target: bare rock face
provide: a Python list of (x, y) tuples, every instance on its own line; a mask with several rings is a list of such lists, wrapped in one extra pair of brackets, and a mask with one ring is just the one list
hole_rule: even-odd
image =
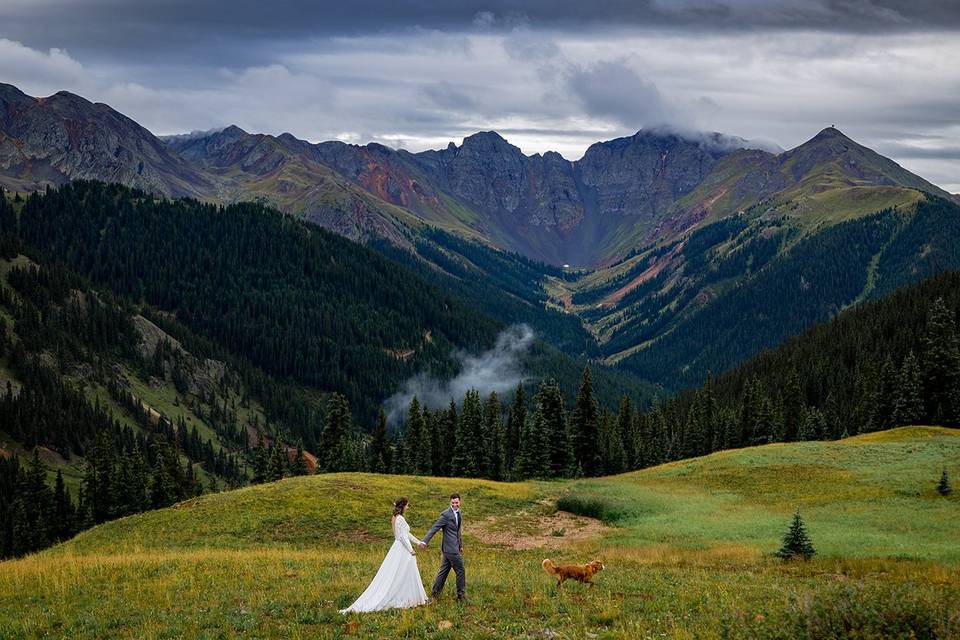
[(103, 104), (94, 104), (69, 92), (61, 92), (46, 98), (31, 98), (10, 85), (0, 84), (0, 172), (29, 185), (57, 184), (74, 179), (95, 179), (122, 183), (167, 196), (197, 196), (211, 185), (206, 179), (178, 156), (172, 153), (151, 133), (133, 121)]
[[(143, 357), (147, 359), (153, 358), (159, 344), (164, 341), (172, 347), (174, 355), (173, 361), (167, 360), (164, 364), (166, 376), (171, 378), (173, 367), (177, 367), (185, 376), (189, 386), (188, 393), (198, 396), (209, 396), (221, 383), (226, 370), (226, 363), (211, 359), (200, 360), (184, 349), (178, 341), (149, 320), (140, 315), (135, 315), (132, 319), (135, 329), (140, 335), (140, 342), (138, 349)], [(162, 386), (163, 382), (157, 380), (154, 386)], [(122, 379), (122, 370), (117, 376)]]
[(577, 164), (577, 172), (583, 186), (594, 194), (597, 214), (603, 215), (612, 214), (652, 218), (665, 211), (678, 199), (690, 192), (700, 184), (720, 158), (727, 154), (729, 150), (691, 141), (672, 133), (652, 133), (641, 131), (633, 136), (593, 144)]
[(452, 192), (471, 204), (490, 212), (514, 212), (518, 209), (526, 194), (526, 158), (521, 151), (494, 132), (484, 132), (475, 134), (465, 139), (459, 149), (449, 151), (444, 167), (444, 177)]

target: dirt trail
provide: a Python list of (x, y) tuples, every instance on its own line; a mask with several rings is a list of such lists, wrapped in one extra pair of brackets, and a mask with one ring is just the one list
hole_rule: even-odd
[(485, 544), (506, 547), (519, 550), (540, 548), (549, 549), (557, 549), (598, 538), (611, 529), (598, 520), (562, 511), (558, 511), (552, 514), (533, 516), (525, 512), (501, 516), (491, 516), (478, 524), (470, 531)]

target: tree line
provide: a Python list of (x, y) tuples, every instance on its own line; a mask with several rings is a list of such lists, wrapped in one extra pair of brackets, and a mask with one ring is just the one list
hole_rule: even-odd
[(598, 406), (589, 368), (585, 369), (575, 403), (568, 409), (555, 381), (542, 382), (531, 399), (521, 384), (506, 404), (495, 392), (484, 398), (475, 390), (445, 407), (431, 408), (412, 398), (402, 430), (390, 437), (383, 412), (370, 438), (352, 432), (344, 399), (338, 398), (336, 411), (327, 415), (317, 472), (351, 470), (512, 480), (613, 474), (726, 449), (775, 442), (834, 439), (909, 424), (960, 425), (960, 337), (957, 326), (957, 311), (960, 307), (960, 273), (948, 272), (885, 298), (850, 310), (725, 374), (643, 411), (625, 394), (616, 413)]

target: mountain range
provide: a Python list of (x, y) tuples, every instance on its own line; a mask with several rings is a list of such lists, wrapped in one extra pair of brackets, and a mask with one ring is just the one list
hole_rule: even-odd
[(10, 85), (0, 85), (0, 185), (23, 190), (75, 179), (94, 179), (122, 183), (168, 196), (187, 196), (222, 202), (259, 199), (357, 240), (375, 234), (403, 244), (406, 229), (426, 222), (547, 263), (590, 267), (615, 261), (635, 247), (683, 233), (704, 220), (720, 218), (769, 200), (783, 210), (825, 205), (831, 211), (874, 206), (874, 200), (903, 197), (905, 190), (919, 190), (950, 198), (950, 194), (829, 127), (796, 149), (778, 154), (750, 147), (748, 141), (719, 134), (683, 134), (663, 129), (643, 130), (633, 136), (592, 144), (581, 159), (571, 162), (554, 152), (527, 156), (494, 131), (477, 133), (444, 149), (413, 153), (376, 144), (357, 146), (334, 141), (313, 144), (286, 133), (279, 136), (250, 134), (235, 126), (203, 134), (159, 138), (105, 104), (95, 104), (66, 91), (34, 99)]
[(553, 152), (528, 156), (495, 132), (479, 132), (443, 149), (414, 153), (377, 144), (310, 143), (287, 133), (277, 136), (249, 133), (235, 126), (215, 131), (159, 138), (115, 110), (66, 92), (34, 99), (10, 85), (0, 84), (0, 186), (24, 192), (83, 178), (117, 182), (169, 197), (185, 196), (220, 204), (255, 200), (375, 247), (505, 322), (528, 321), (561, 349), (617, 363), (670, 390), (693, 384), (849, 306), (937, 272), (960, 266), (957, 198), (829, 126), (793, 150), (772, 151), (731, 136), (652, 129), (590, 146), (581, 159), (572, 162)]

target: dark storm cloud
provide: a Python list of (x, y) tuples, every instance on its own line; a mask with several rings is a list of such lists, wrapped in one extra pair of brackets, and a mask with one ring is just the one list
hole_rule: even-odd
[(960, 25), (960, 3), (929, 0), (700, 0), (655, 0), (588, 2), (578, 0), (492, 0), (452, 2), (423, 0), (351, 0), (347, 2), (307, 2), (290, 0), (213, 2), (206, 0), (156, 0), (145, 3), (131, 0), (6, 0), (0, 8), (0, 18), (7, 36), (35, 48), (57, 47), (88, 54), (122, 51), (133, 58), (149, 60), (160, 49), (171, 60), (187, 58), (202, 50), (219, 59), (219, 64), (241, 64), (256, 57), (261, 46), (283, 47), (285, 43), (336, 36), (352, 36), (410, 29), (463, 30), (480, 28), (509, 30), (528, 24), (561, 31), (603, 28), (630, 29), (753, 30), (760, 29), (819, 30), (869, 33), (957, 29)]
[(667, 106), (660, 92), (654, 84), (640, 77), (638, 73), (622, 61), (604, 61), (585, 68), (572, 68), (567, 77), (567, 86), (582, 104), (586, 112), (593, 116), (613, 118), (628, 128), (637, 129), (658, 125), (679, 123), (681, 117), (677, 110)]
[(231, 2), (212, 2), (208, 0), (156, 0), (148, 3), (129, 0), (6, 0), (0, 16), (32, 46), (95, 46), (149, 49), (163, 42), (199, 46), (198, 37), (207, 38), (209, 47), (245, 40), (283, 40), (315, 37), (348, 36), (412, 28), (459, 30), (475, 27), (512, 29), (526, 23), (558, 29), (588, 27), (727, 29), (814, 29), (863, 32), (954, 29), (960, 26), (960, 13), (955, 2), (930, 0), (626, 0), (587, 2), (580, 0), (481, 0), (477, 1), (391, 0), (351, 0), (347, 2), (307, 2), (291, 0), (235, 0)]
[(498, 130), (527, 153), (556, 150), (573, 161), (594, 141), (634, 134), (638, 128), (665, 124), (694, 137), (697, 131), (717, 131), (790, 149), (833, 122), (861, 142), (908, 161), (902, 164), (955, 191), (960, 185), (952, 150), (960, 146), (960, 71), (954, 61), (960, 58), (960, 2), (861, 0), (616, 0), (605, 2), (479, 0), (475, 2), (356, 0), (346, 2), (131, 0), (0, 0), (0, 81), (14, 84), (32, 95), (48, 95), (64, 88), (112, 106), (160, 135), (237, 125), (249, 131), (292, 134), (315, 141), (335, 138), (356, 144), (376, 141), (413, 150), (443, 147), (479, 130)]

